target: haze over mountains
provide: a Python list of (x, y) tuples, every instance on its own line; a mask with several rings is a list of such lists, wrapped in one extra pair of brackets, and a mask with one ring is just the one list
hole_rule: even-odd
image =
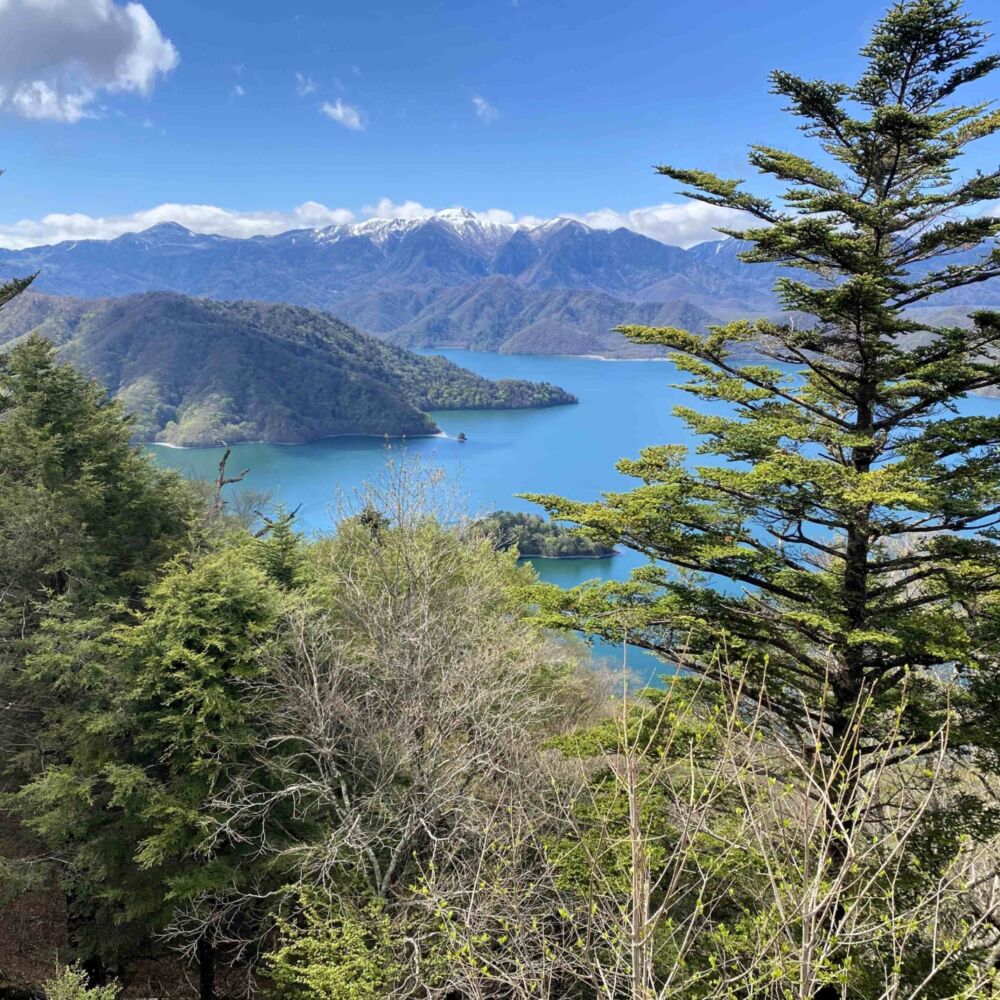
[(536, 408), (577, 402), (574, 396), (552, 385), (515, 380), (490, 381), (440, 357), (420, 356), (357, 331), (327, 314), (295, 306), (246, 302), (221, 303), (161, 292), (97, 301), (27, 292), (0, 311), (0, 349), (34, 332), (56, 344), (62, 356), (100, 380), (136, 418), (136, 438), (178, 445), (212, 445), (245, 441), (302, 442), (334, 435), (427, 435), (439, 431), (427, 410)]
[[(684, 250), (625, 229), (599, 231), (574, 220), (558, 219), (533, 227), (487, 222), (462, 209), (452, 209), (418, 220), (379, 220), (244, 239), (198, 234), (172, 222), (110, 240), (73, 241), (16, 251), (0, 251), (0, 275), (38, 270), (37, 290), (64, 295), (105, 298), (161, 289), (217, 299), (250, 299), (298, 304), (325, 310), (366, 331), (409, 347), (460, 347), (512, 353), (581, 354), (634, 357), (655, 352), (628, 343), (612, 329), (622, 323), (681, 326), (696, 331), (735, 317), (774, 314), (778, 309), (772, 290), (778, 269), (764, 265), (745, 266), (737, 257), (742, 245), (734, 239), (705, 243)], [(935, 299), (937, 308), (997, 305), (1000, 291), (980, 286)]]

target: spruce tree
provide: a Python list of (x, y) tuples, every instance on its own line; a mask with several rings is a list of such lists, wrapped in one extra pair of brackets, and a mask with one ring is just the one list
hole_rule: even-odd
[(853, 791), (878, 756), (920, 753), (946, 725), (952, 747), (992, 754), (997, 748), (997, 608), (1000, 604), (1000, 416), (966, 416), (959, 404), (970, 394), (1000, 388), (1000, 313), (979, 310), (959, 325), (938, 325), (924, 307), (943, 294), (1000, 276), (999, 219), (984, 213), (983, 205), (1000, 197), (1000, 170), (959, 176), (958, 159), (968, 146), (1000, 132), (1000, 111), (986, 103), (958, 104), (955, 94), (1000, 67), (1000, 56), (982, 54), (988, 37), (957, 0), (906, 0), (891, 6), (862, 51), (866, 67), (856, 84), (829, 83), (775, 71), (770, 82), (818, 149), (815, 159), (765, 146), (751, 146), (750, 164), (785, 187), (777, 201), (745, 192), (743, 182), (665, 165), (658, 172), (685, 185), (684, 195), (750, 216), (749, 228), (723, 231), (746, 243), (742, 261), (778, 268), (776, 291), (788, 318), (733, 321), (702, 336), (680, 329), (621, 328), (633, 342), (668, 347), (696, 399), (726, 406), (678, 408), (710, 462), (701, 464), (677, 444), (654, 446), (618, 466), (642, 484), (592, 503), (535, 495), (552, 514), (650, 557), (628, 584), (593, 584), (565, 594), (550, 588), (542, 600), (549, 622), (645, 647), (685, 670), (723, 681), (738, 673), (746, 692), (769, 708), (783, 736), (797, 736), (807, 758), (818, 752), (837, 773), (839, 822), (850, 816)]

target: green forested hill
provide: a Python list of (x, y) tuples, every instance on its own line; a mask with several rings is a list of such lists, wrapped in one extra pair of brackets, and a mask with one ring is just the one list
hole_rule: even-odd
[(0, 345), (11, 344), (36, 331), (57, 345), (62, 355), (102, 381), (135, 415), (138, 438), (179, 445), (208, 445), (220, 440), (301, 442), (335, 434), (429, 434), (438, 429), (425, 410), (467, 408), (522, 408), (576, 402), (570, 394), (550, 385), (508, 380), (492, 382), (439, 357), (419, 356), (356, 331), (328, 314), (300, 307), (249, 302), (224, 303), (159, 292), (116, 299), (90, 300), (26, 294), (0, 314)]
[(521, 512), (496, 511), (481, 519), (477, 524), (494, 539), (494, 543), (499, 550), (505, 551), (515, 547), (521, 557), (563, 558), (607, 558), (617, 554), (614, 548), (586, 536), (577, 529), (548, 520), (540, 516)]

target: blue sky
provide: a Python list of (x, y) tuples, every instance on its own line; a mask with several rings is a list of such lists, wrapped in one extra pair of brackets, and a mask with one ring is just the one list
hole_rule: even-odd
[[(666, 161), (742, 176), (743, 151), (750, 141), (796, 147), (801, 140), (767, 87), (767, 71), (780, 66), (808, 76), (849, 77), (858, 69), (857, 51), (884, 5), (874, 0), (715, 0), (707, 4), (673, 0), (444, 0), (434, 3), (417, 0), (144, 0), (144, 6), (111, 0), (0, 0), (0, 88), (7, 94), (2, 111), (0, 244), (39, 242), (69, 236), (110, 235), (173, 215), (197, 229), (239, 233), (455, 206), (542, 218), (568, 213), (606, 225), (620, 219), (675, 243), (706, 237), (711, 219), (676, 207), (650, 216), (647, 210), (678, 204), (671, 182), (653, 175), (651, 164)], [(993, 0), (970, 0), (970, 11), (987, 16)], [(72, 14), (46, 20), (61, 5)]]

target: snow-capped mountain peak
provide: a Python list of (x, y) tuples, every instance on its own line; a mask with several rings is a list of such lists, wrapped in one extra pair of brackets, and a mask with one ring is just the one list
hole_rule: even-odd
[(349, 238), (364, 237), (381, 246), (392, 240), (430, 225), (445, 229), (453, 233), (466, 245), (485, 251), (495, 251), (517, 232), (548, 234), (568, 226), (587, 228), (577, 221), (562, 217), (533, 226), (521, 223), (496, 221), (475, 213), (463, 207), (453, 207), (409, 219), (397, 218), (373, 218), (357, 223), (335, 225), (316, 230), (314, 237), (317, 243), (334, 243)]
[(470, 243), (484, 249), (494, 249), (507, 240), (519, 227), (512, 223), (503, 223), (485, 219), (464, 208), (459, 207), (442, 210), (432, 215), (429, 220), (454, 231), (464, 242)]

